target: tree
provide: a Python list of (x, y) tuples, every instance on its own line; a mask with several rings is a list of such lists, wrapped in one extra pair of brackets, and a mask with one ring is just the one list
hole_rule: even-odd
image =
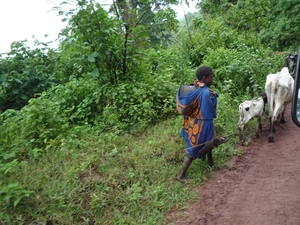
[(234, 6), (229, 9), (226, 21), (233, 29), (237, 29), (245, 34), (245, 36), (249, 36), (254, 38), (254, 44), (258, 44), (259, 40), (258, 39), (260, 31), (268, 26), (266, 18), (270, 10), (270, 1), (266, 0), (239, 0)]
[[(73, 60), (73, 64), (77, 66), (80, 74), (91, 72), (96, 76), (104, 83), (108, 82), (113, 85), (121, 81), (127, 81), (134, 80), (136, 75), (140, 73), (138, 70), (141, 58), (143, 58), (143, 51), (151, 46), (155, 46), (159, 47), (162, 43), (167, 46), (170, 31), (177, 29), (177, 21), (175, 19), (175, 13), (167, 6), (178, 1), (169, 1), (158, 0), (154, 1), (136, 1), (114, 0), (109, 12), (107, 12), (94, 0), (78, 0), (76, 3), (76, 8), (68, 11), (59, 13), (70, 17), (68, 27), (62, 31), (62, 35), (64, 38), (60, 49)], [(75, 2), (70, 0), (62, 4), (68, 4)]]
[(122, 75), (125, 79), (128, 68), (128, 64), (127, 59), (129, 50), (133, 54), (141, 54), (136, 50), (140, 49), (142, 50), (152, 46), (157, 46), (162, 45), (166, 47), (171, 40), (170, 30), (171, 31), (177, 30), (177, 22), (175, 19), (175, 12), (167, 6), (170, 4), (178, 2), (176, 1), (166, 1), (162, 0), (146, 1), (138, 1), (114, 0), (112, 10), (120, 22), (121, 30), (123, 33), (122, 65)]
[(175, 14), (174, 10), (169, 7), (172, 4), (177, 4), (176, 0), (167, 1), (165, 0), (143, 1), (139, 0), (131, 1), (121, 0), (115, 0), (111, 9), (112, 12), (116, 15), (118, 19), (124, 23), (125, 32), (137, 26), (144, 26), (147, 33), (150, 39), (152, 46), (156, 45), (160, 45), (167, 46), (170, 42), (171, 35), (170, 32), (177, 30), (177, 22), (175, 19)]
[(52, 85), (60, 82), (53, 75), (54, 67), (54, 63), (56, 60), (56, 55), (53, 50), (49, 49), (47, 44), (36, 41), (34, 48), (30, 48), (26, 45), (26, 41), (22, 41), (18, 42), (13, 42), (10, 51), (5, 58), (0, 58), (0, 113), (8, 109), (19, 109), (28, 104), (29, 99), (35, 97), (40, 93), (47, 90)]
[(99, 3), (82, 1), (78, 1), (76, 4), (76, 10), (72, 9), (67, 12), (62, 12), (60, 13), (70, 17), (68, 26), (61, 32), (62, 41), (60, 47), (64, 61), (70, 63), (74, 68), (73, 75), (77, 77), (81, 76), (86, 73), (92, 73), (94, 76), (99, 78), (102, 83), (106, 83), (115, 84), (120, 77), (119, 75), (122, 63), (121, 53), (122, 43), (121, 33), (119, 29), (117, 29), (119, 22), (114, 19), (109, 17), (108, 12), (103, 9)]
[(199, 4), (200, 6), (202, 15), (206, 18), (210, 16), (212, 17), (216, 16), (225, 15), (231, 7), (237, 3), (239, 1), (237, 0), (202, 0)]
[(262, 30), (260, 36), (264, 44), (270, 46), (277, 51), (282, 51), (285, 49), (298, 49), (300, 40), (299, 30), (300, 24), (300, 15), (299, 13), (300, 9), (300, 5), (299, 1), (295, 0), (283, 1), (285, 0), (270, 0), (272, 8), (269, 12), (267, 16), (268, 23), (268, 27)]

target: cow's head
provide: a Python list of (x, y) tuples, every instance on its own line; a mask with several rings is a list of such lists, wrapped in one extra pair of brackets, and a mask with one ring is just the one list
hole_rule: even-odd
[(295, 74), (296, 65), (298, 56), (297, 54), (290, 54), (286, 56), (286, 65), (288, 68), (292, 76), (296, 75)]

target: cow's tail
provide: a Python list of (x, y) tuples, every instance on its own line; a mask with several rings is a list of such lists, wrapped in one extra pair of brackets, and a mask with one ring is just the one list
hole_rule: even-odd
[(274, 114), (274, 109), (275, 99), (276, 89), (278, 85), (279, 81), (279, 79), (277, 75), (273, 81), (272, 80), (271, 89), (271, 94), (269, 106), (270, 106), (269, 111), (270, 118), (271, 117), (275, 116), (274, 115), (273, 112)]

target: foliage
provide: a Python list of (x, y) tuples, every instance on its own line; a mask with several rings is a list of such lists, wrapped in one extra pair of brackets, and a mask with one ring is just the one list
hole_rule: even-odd
[(22, 199), (27, 198), (29, 197), (32, 192), (32, 191), (25, 190), (20, 186), (18, 182), (16, 183), (11, 183), (5, 186), (2, 186), (1, 190), (0, 191), (0, 198), (1, 202), (5, 202), (3, 205), (4, 208), (10, 208), (11, 203), (13, 207), (16, 207)]
[[(25, 146), (35, 149), (43, 148), (55, 141), (57, 136), (73, 125), (88, 124), (94, 125), (98, 123), (102, 125), (102, 129), (112, 129), (117, 128), (123, 130), (136, 124), (141, 124), (145, 125), (152, 124), (174, 113), (173, 104), (175, 96), (175, 91), (177, 87), (171, 81), (171, 77), (164, 76), (154, 73), (147, 76), (139, 83), (122, 83), (112, 88), (106, 85), (102, 85), (94, 79), (92, 75), (87, 75), (83, 78), (78, 79), (72, 78), (64, 85), (58, 85), (41, 94), (39, 98), (30, 100), (28, 105), (22, 108), (19, 112), (9, 111), (4, 112), (1, 116), (2, 122), (1, 142), (7, 149), (18, 148), (25, 149), (21, 153), (31, 154)], [(20, 142), (13, 141), (15, 135), (19, 137)]]
[(199, 4), (201, 8), (201, 13), (206, 17), (214, 17), (220, 15), (225, 15), (227, 14), (229, 9), (235, 5), (238, 1), (239, 0), (202, 0)]
[(80, 77), (82, 74), (91, 73), (103, 83), (115, 84), (119, 78), (121, 81), (122, 63), (122, 40), (120, 37), (121, 33), (118, 29), (118, 25), (117, 21), (108, 17), (108, 13), (98, 4), (87, 4), (89, 5), (82, 4), (77, 7), (79, 7), (78, 11), (69, 10), (71, 11), (65, 13), (70, 17), (69, 24), (61, 33), (62, 42), (60, 44), (62, 61), (71, 65), (74, 69), (73, 76)]
[(214, 70), (216, 75), (215, 80), (215, 84), (217, 88), (222, 90), (222, 86), (226, 83), (231, 84), (229, 93), (233, 96), (243, 96), (245, 93), (245, 87), (250, 87), (250, 97), (258, 96), (258, 94), (264, 92), (264, 84), (267, 75), (281, 70), (284, 65), (284, 58), (280, 55), (276, 55), (270, 50), (262, 48), (260, 49), (248, 47), (244, 45), (236, 49), (226, 49), (224, 48), (212, 49), (205, 58), (203, 64), (211, 66)]
[(101, 86), (97, 79), (93, 78), (92, 75), (87, 75), (83, 78), (77, 79), (73, 77), (64, 85), (59, 85), (53, 88), (47, 93), (43, 97), (47, 99), (56, 104), (55, 108), (56, 107), (58, 115), (66, 120), (69, 125), (76, 124), (96, 124), (101, 120), (100, 115), (106, 104), (107, 99), (105, 95), (106, 90), (107, 86), (103, 85)]
[(28, 99), (35, 97), (39, 93), (46, 90), (54, 83), (59, 82), (58, 80), (55, 80), (53, 74), (55, 58), (52, 50), (48, 48), (47, 44), (37, 42), (35, 48), (31, 49), (26, 45), (26, 41), (22, 41), (18, 42), (14, 42), (11, 46), (11, 50), (5, 58), (0, 59), (0, 113), (8, 109), (19, 109), (28, 104)]
[[(115, 119), (119, 120), (125, 127), (132, 126), (136, 124), (145, 125), (154, 124), (163, 118), (174, 114), (173, 104), (175, 100), (175, 93), (177, 86), (172, 85), (172, 83), (166, 81), (166, 76), (149, 76), (147, 80), (137, 85), (136, 84), (124, 83), (118, 86), (118, 87), (115, 91), (111, 92), (111, 96), (112, 102), (110, 106), (107, 106), (106, 110), (105, 115), (108, 115), (109, 110), (109, 116), (116, 115)], [(116, 124), (118, 121), (112, 121)], [(117, 111), (115, 110), (120, 109)]]
[(148, 37), (152, 47), (157, 47), (162, 46), (167, 47), (171, 42), (171, 32), (177, 30), (177, 22), (175, 18), (175, 14), (174, 10), (170, 8), (170, 5), (179, 3), (177, 1), (171, 0), (136, 1), (130, 1), (130, 2), (121, 0), (113, 3), (113, 6), (110, 11), (113, 12), (120, 22), (122, 28), (125, 32), (125, 36), (124, 40), (126, 41), (126, 35), (130, 36), (132, 37), (132, 41), (136, 42), (136, 41), (140, 42), (142, 40), (137, 36), (137, 33), (133, 32), (136, 27), (143, 27), (144, 33), (145, 34), (144, 38)]
[(197, 67), (202, 64), (204, 58), (208, 53), (212, 49), (216, 49), (220, 47), (231, 48), (235, 47), (234, 44), (237, 44), (238, 38), (236, 31), (224, 27), (224, 22), (221, 17), (219, 17), (212, 19), (203, 20), (202, 16), (194, 18), (193, 23), (193, 29), (190, 36), (186, 33), (179, 34), (180, 39), (184, 42), (182, 44), (185, 53), (186, 52), (188, 59), (191, 63), (191, 67)]
[(5, 158), (5, 155), (9, 153), (11, 156), (8, 160), (19, 159), (25, 159), (31, 156), (38, 156), (40, 152), (46, 151), (42, 149), (50, 144), (57, 135), (62, 133), (67, 126), (64, 120), (58, 112), (57, 103), (53, 103), (47, 99), (31, 99), (30, 104), (25, 107), (14, 115), (9, 111), (5, 111), (0, 118), (2, 131), (0, 135), (0, 142), (3, 149), (0, 155)]
[[(232, 97), (231, 92), (232, 84), (228, 83), (224, 85), (223, 85), (222, 89), (218, 91), (219, 90), (215, 89), (219, 96), (218, 98), (217, 117), (215, 120), (215, 127), (217, 135), (218, 136), (220, 136), (235, 135), (237, 131), (236, 128), (236, 124), (238, 124), (239, 115), (238, 112), (238, 106), (241, 101), (240, 101), (239, 97)], [(229, 118), (228, 115), (232, 115)]]
[(300, 38), (298, 32), (298, 28), (300, 25), (300, 14), (299, 16), (300, 5), (298, 1), (294, 0), (290, 1), (276, 0), (271, 0), (272, 10), (271, 9), (267, 15), (267, 18), (269, 22), (267, 28), (263, 29), (260, 35), (263, 43), (267, 46), (269, 46), (276, 51), (291, 50), (297, 51), (299, 46)]
[[(79, 224), (88, 222), (94, 224), (160, 224), (166, 219), (164, 215), (175, 207), (183, 208), (186, 204), (186, 199), (194, 199), (197, 194), (192, 184), (185, 187), (174, 178), (181, 165), (184, 153), (184, 142), (179, 136), (181, 116), (171, 118), (157, 125), (144, 129), (142, 133), (138, 130), (121, 136), (115, 133), (105, 132), (101, 133), (101, 127), (82, 126), (73, 126), (57, 138), (61, 144), (48, 146), (48, 151), (36, 158), (27, 158), (27, 165), (18, 167), (13, 172), (1, 177), (2, 185), (5, 186), (14, 179), (19, 181), (19, 186), (25, 190), (15, 189), (10, 195), (23, 196), (14, 208), (12, 204), (13, 198), (0, 202), (2, 209), (0, 223), (44, 223)], [(200, 164), (196, 162), (192, 165), (189, 173), (195, 185), (202, 182), (202, 178), (210, 176), (211, 170), (205, 161)], [(221, 166), (228, 157), (236, 152), (230, 148), (227, 143), (215, 149), (215, 160), (216, 166)], [(143, 216), (139, 215), (143, 210)], [(26, 197), (27, 192), (31, 194)]]
[[(269, 10), (259, 11), (264, 7), (261, 1), (244, 0), (234, 1), (203, 1), (202, 11), (189, 16), (187, 26), (175, 33), (177, 26), (173, 13), (167, 5), (177, 1), (120, 1), (113, 15), (106, 12), (97, 1), (68, 1), (61, 4), (76, 2), (76, 7), (58, 13), (69, 18), (69, 24), (61, 33), (59, 51), (53, 51), (45, 44), (33, 49), (26, 48), (25, 42), (14, 43), (10, 55), (0, 60), (0, 98), (1, 104), (0, 131), (0, 224), (7, 224), (155, 224), (165, 222), (167, 214), (174, 208), (180, 209), (198, 195), (192, 185), (199, 185), (204, 177), (210, 176), (212, 170), (223, 166), (228, 157), (238, 153), (232, 146), (239, 140), (235, 137), (238, 118), (238, 103), (262, 93), (266, 75), (280, 70), (284, 65), (284, 54), (276, 54), (268, 46), (284, 48), (292, 48), (289, 38), (279, 30), (274, 42), (266, 43), (259, 40), (261, 32), (266, 27), (264, 16)], [(185, 142), (179, 137), (182, 116), (176, 116), (175, 95), (177, 88), (184, 83), (192, 83), (195, 78), (195, 70), (202, 65), (212, 66), (215, 74), (213, 89), (219, 94), (216, 124), (217, 136), (230, 135), (230, 141), (214, 150), (215, 168), (209, 168), (206, 161), (199, 164), (193, 163), (189, 171), (192, 183), (184, 187), (173, 179), (181, 164), (184, 154)], [(254, 10), (248, 10), (254, 4)]]
[(230, 7), (226, 16), (226, 22), (232, 27), (237, 29), (243, 33), (249, 40), (249, 35), (253, 41), (252, 44), (257, 45), (260, 43), (258, 37), (261, 30), (265, 28), (269, 28), (268, 19), (267, 21), (266, 16), (271, 8), (270, 1), (260, 0), (239, 0), (234, 6)]

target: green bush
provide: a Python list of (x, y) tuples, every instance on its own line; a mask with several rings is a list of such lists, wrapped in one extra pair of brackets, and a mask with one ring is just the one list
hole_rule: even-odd
[(128, 83), (123, 83), (119, 85), (114, 89), (111, 89), (110, 96), (108, 97), (113, 102), (105, 109), (105, 114), (107, 121), (111, 121), (112, 117), (114, 122), (120, 121), (126, 127), (136, 125), (146, 125), (155, 123), (174, 114), (176, 112), (174, 109), (175, 95), (177, 86), (167, 80), (167, 76), (150, 76), (145, 82), (135, 83), (136, 84)]
[(271, 50), (263, 48), (258, 49), (243, 45), (236, 49), (224, 49), (226, 48), (211, 49), (204, 59), (203, 64), (211, 66), (214, 70), (216, 75), (215, 80), (215, 86), (222, 91), (222, 86), (227, 82), (233, 83), (230, 90), (232, 97), (246, 94), (244, 91), (246, 87), (250, 87), (250, 96), (253, 97), (264, 91), (264, 86), (267, 74), (278, 72), (284, 65), (284, 58), (281, 56), (275, 55)]
[(36, 95), (48, 89), (54, 84), (60, 81), (53, 79), (54, 63), (56, 59), (56, 56), (52, 50), (48, 48), (47, 44), (37, 42), (35, 47), (31, 49), (26, 46), (26, 41), (22, 41), (18, 42), (13, 42), (11, 49), (6, 58), (1, 58), (0, 61), (0, 113), (8, 109), (19, 109), (28, 104), (29, 99), (36, 97)]

